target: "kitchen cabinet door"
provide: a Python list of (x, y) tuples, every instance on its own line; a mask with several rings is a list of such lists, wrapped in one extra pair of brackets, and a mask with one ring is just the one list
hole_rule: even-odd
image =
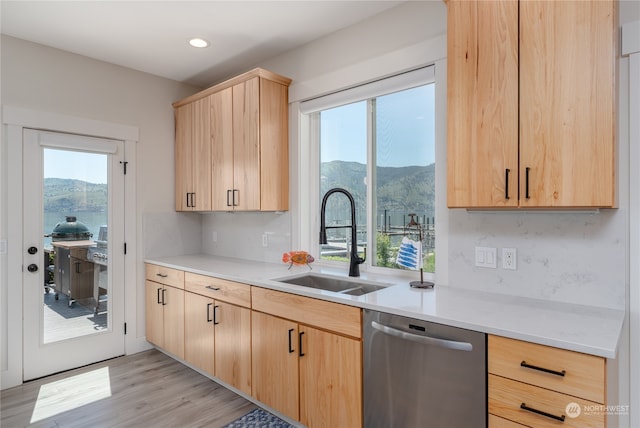
[(161, 302), (161, 296), (163, 285), (152, 281), (146, 280), (145, 283), (145, 302), (146, 308), (145, 312), (146, 328), (146, 340), (159, 347), (164, 347), (164, 323), (163, 308)]
[[(298, 337), (298, 324), (294, 322), (258, 312), (252, 311), (252, 397), (295, 420), (299, 420), (299, 407)], [(342, 423), (336, 426), (347, 426)]]
[(614, 114), (616, 62), (617, 14), (615, 1), (548, 2), (544, 1), (520, 1), (520, 183), (521, 205), (527, 207), (611, 207), (615, 205), (615, 118)]
[(176, 211), (186, 211), (190, 210), (190, 200), (193, 189), (193, 177), (191, 173), (191, 165), (193, 156), (192, 137), (193, 129), (192, 125), (193, 119), (193, 104), (187, 104), (175, 109), (175, 191)]
[(251, 79), (233, 86), (233, 157), (234, 161), (233, 180), (234, 184), (233, 193), (234, 210), (245, 210), (253, 211), (260, 210), (260, 111), (260, 80), (257, 76)]
[(175, 137), (176, 211), (211, 211), (211, 136), (209, 98), (205, 97), (177, 108), (175, 112), (176, 133)]
[(187, 292), (185, 295), (185, 312), (184, 316), (185, 320), (184, 346), (185, 350), (184, 357), (185, 361), (213, 376), (215, 375), (214, 358), (215, 358), (214, 349), (214, 300), (194, 293)]
[(177, 289), (166, 285), (163, 289), (164, 294), (162, 300), (164, 323), (164, 349), (184, 360), (184, 290)]
[(307, 326), (301, 325), (300, 329), (302, 349), (300, 351), (300, 421), (309, 428), (342, 426), (349, 427), (362, 427), (362, 348), (361, 341), (348, 338)]
[(451, 0), (447, 3), (448, 11), (447, 106), (447, 203), (449, 207), (517, 207), (518, 200), (518, 3), (510, 0), (482, 1), (465, 1)]
[(252, 310), (216, 300), (215, 325), (215, 376), (227, 383), (250, 395), (251, 391), (251, 311)]
[(212, 172), (212, 210), (217, 211), (233, 210), (234, 166), (233, 115), (233, 88), (229, 87), (210, 96), (212, 143), (211, 168)]

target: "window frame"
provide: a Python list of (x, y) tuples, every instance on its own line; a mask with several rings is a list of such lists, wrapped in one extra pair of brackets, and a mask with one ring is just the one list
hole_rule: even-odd
[[(375, 150), (371, 150), (375, 137), (373, 118), (374, 109), (372, 99), (392, 93), (429, 84), (435, 84), (435, 126), (438, 127), (438, 118), (440, 111), (438, 107), (438, 87), (443, 84), (436, 78), (435, 63), (409, 71), (386, 77), (299, 103), (298, 108), (298, 116), (300, 128), (299, 164), (299, 224), (301, 248), (306, 248), (311, 254), (316, 255), (316, 263), (325, 267), (347, 272), (348, 262), (321, 260), (319, 256), (320, 247), (319, 240), (320, 210), (320, 118), (319, 111), (360, 101), (367, 101), (367, 129), (373, 131), (367, 133), (367, 179), (374, 181)], [(373, 214), (374, 200), (374, 182), (368, 182), (366, 193), (367, 201), (367, 261), (360, 266), (362, 273), (386, 274), (414, 279), (418, 271), (412, 271), (372, 265), (373, 251), (375, 244), (375, 218)], [(444, 199), (437, 196), (440, 190), (436, 181), (436, 220), (443, 211), (438, 209), (439, 203)], [(438, 132), (436, 128), (435, 145), (435, 162), (438, 163)], [(434, 273), (424, 272), (425, 279), (433, 281), (436, 277)], [(436, 255), (438, 252), (438, 239), (436, 239)]]

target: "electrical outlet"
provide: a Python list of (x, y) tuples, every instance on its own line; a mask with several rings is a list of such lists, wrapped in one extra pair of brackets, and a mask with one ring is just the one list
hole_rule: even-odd
[(496, 262), (497, 254), (497, 249), (493, 247), (475, 247), (475, 265), (478, 267), (493, 268), (497, 268), (497, 260)]
[(508, 270), (517, 270), (517, 253), (516, 248), (502, 248), (502, 259), (503, 269)]
[(262, 237), (262, 246), (264, 247), (268, 247), (268, 236), (267, 234), (263, 234)]

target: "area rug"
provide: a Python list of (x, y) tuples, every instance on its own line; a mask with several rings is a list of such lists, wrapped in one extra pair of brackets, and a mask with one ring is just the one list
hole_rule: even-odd
[(224, 426), (223, 428), (296, 428), (284, 421), (263, 409), (257, 408), (234, 421)]

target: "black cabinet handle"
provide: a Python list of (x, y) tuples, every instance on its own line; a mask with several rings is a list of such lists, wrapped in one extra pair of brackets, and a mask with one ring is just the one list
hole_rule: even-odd
[(216, 304), (213, 308), (213, 324), (215, 325), (219, 324), (219, 321), (217, 319), (217, 309), (220, 307), (217, 305)]
[(293, 329), (289, 329), (288, 332), (288, 352), (291, 353), (295, 352), (294, 348), (293, 350), (292, 347), (292, 332), (295, 330)]
[(191, 207), (190, 202), (190, 194), (192, 193), (187, 192), (186, 195), (186, 205), (187, 207)]
[(156, 276), (163, 278), (169, 277), (168, 276), (167, 274), (157, 273)]
[(509, 194), (509, 179), (510, 169), (505, 169), (505, 199), (508, 200), (510, 199)]
[(232, 191), (230, 188), (228, 191), (227, 189), (227, 196), (226, 205), (228, 206), (232, 206), (231, 202), (230, 201), (230, 195)]
[(157, 288), (157, 304), (162, 304), (160, 295), (162, 288)]
[(207, 322), (211, 322), (214, 320), (210, 318), (211, 308), (211, 306), (214, 304), (212, 303), (208, 303), (207, 306)]
[(526, 404), (525, 403), (521, 403), (520, 408), (524, 410), (538, 414), (558, 421), (563, 422), (564, 422), (565, 418), (565, 415), (557, 416), (537, 409), (526, 406)]
[(165, 300), (165, 295), (166, 289), (163, 288), (162, 291), (162, 305), (167, 305), (166, 301)]
[(302, 337), (304, 334), (304, 332), (300, 332), (299, 335), (299, 356), (302, 357), (306, 354), (303, 353), (302, 344)]
[(525, 169), (525, 197), (526, 199), (530, 199), (529, 188), (529, 177), (530, 169), (531, 168), (527, 167)]
[(210, 285), (208, 285), (204, 287), (206, 288), (213, 291), (219, 291), (220, 289), (219, 287), (215, 287)]
[(565, 376), (566, 372), (565, 370), (559, 371), (549, 369), (537, 366), (531, 365), (527, 363), (523, 360), (520, 365), (523, 367), (539, 371), (563, 377)]
[[(239, 202), (239, 190), (235, 189), (233, 189), (233, 206), (238, 206)], [(238, 196), (237, 200), (236, 198), (236, 193)]]
[(191, 193), (191, 207), (195, 208), (196, 206), (196, 202), (195, 197), (196, 193), (194, 192), (195, 193)]

